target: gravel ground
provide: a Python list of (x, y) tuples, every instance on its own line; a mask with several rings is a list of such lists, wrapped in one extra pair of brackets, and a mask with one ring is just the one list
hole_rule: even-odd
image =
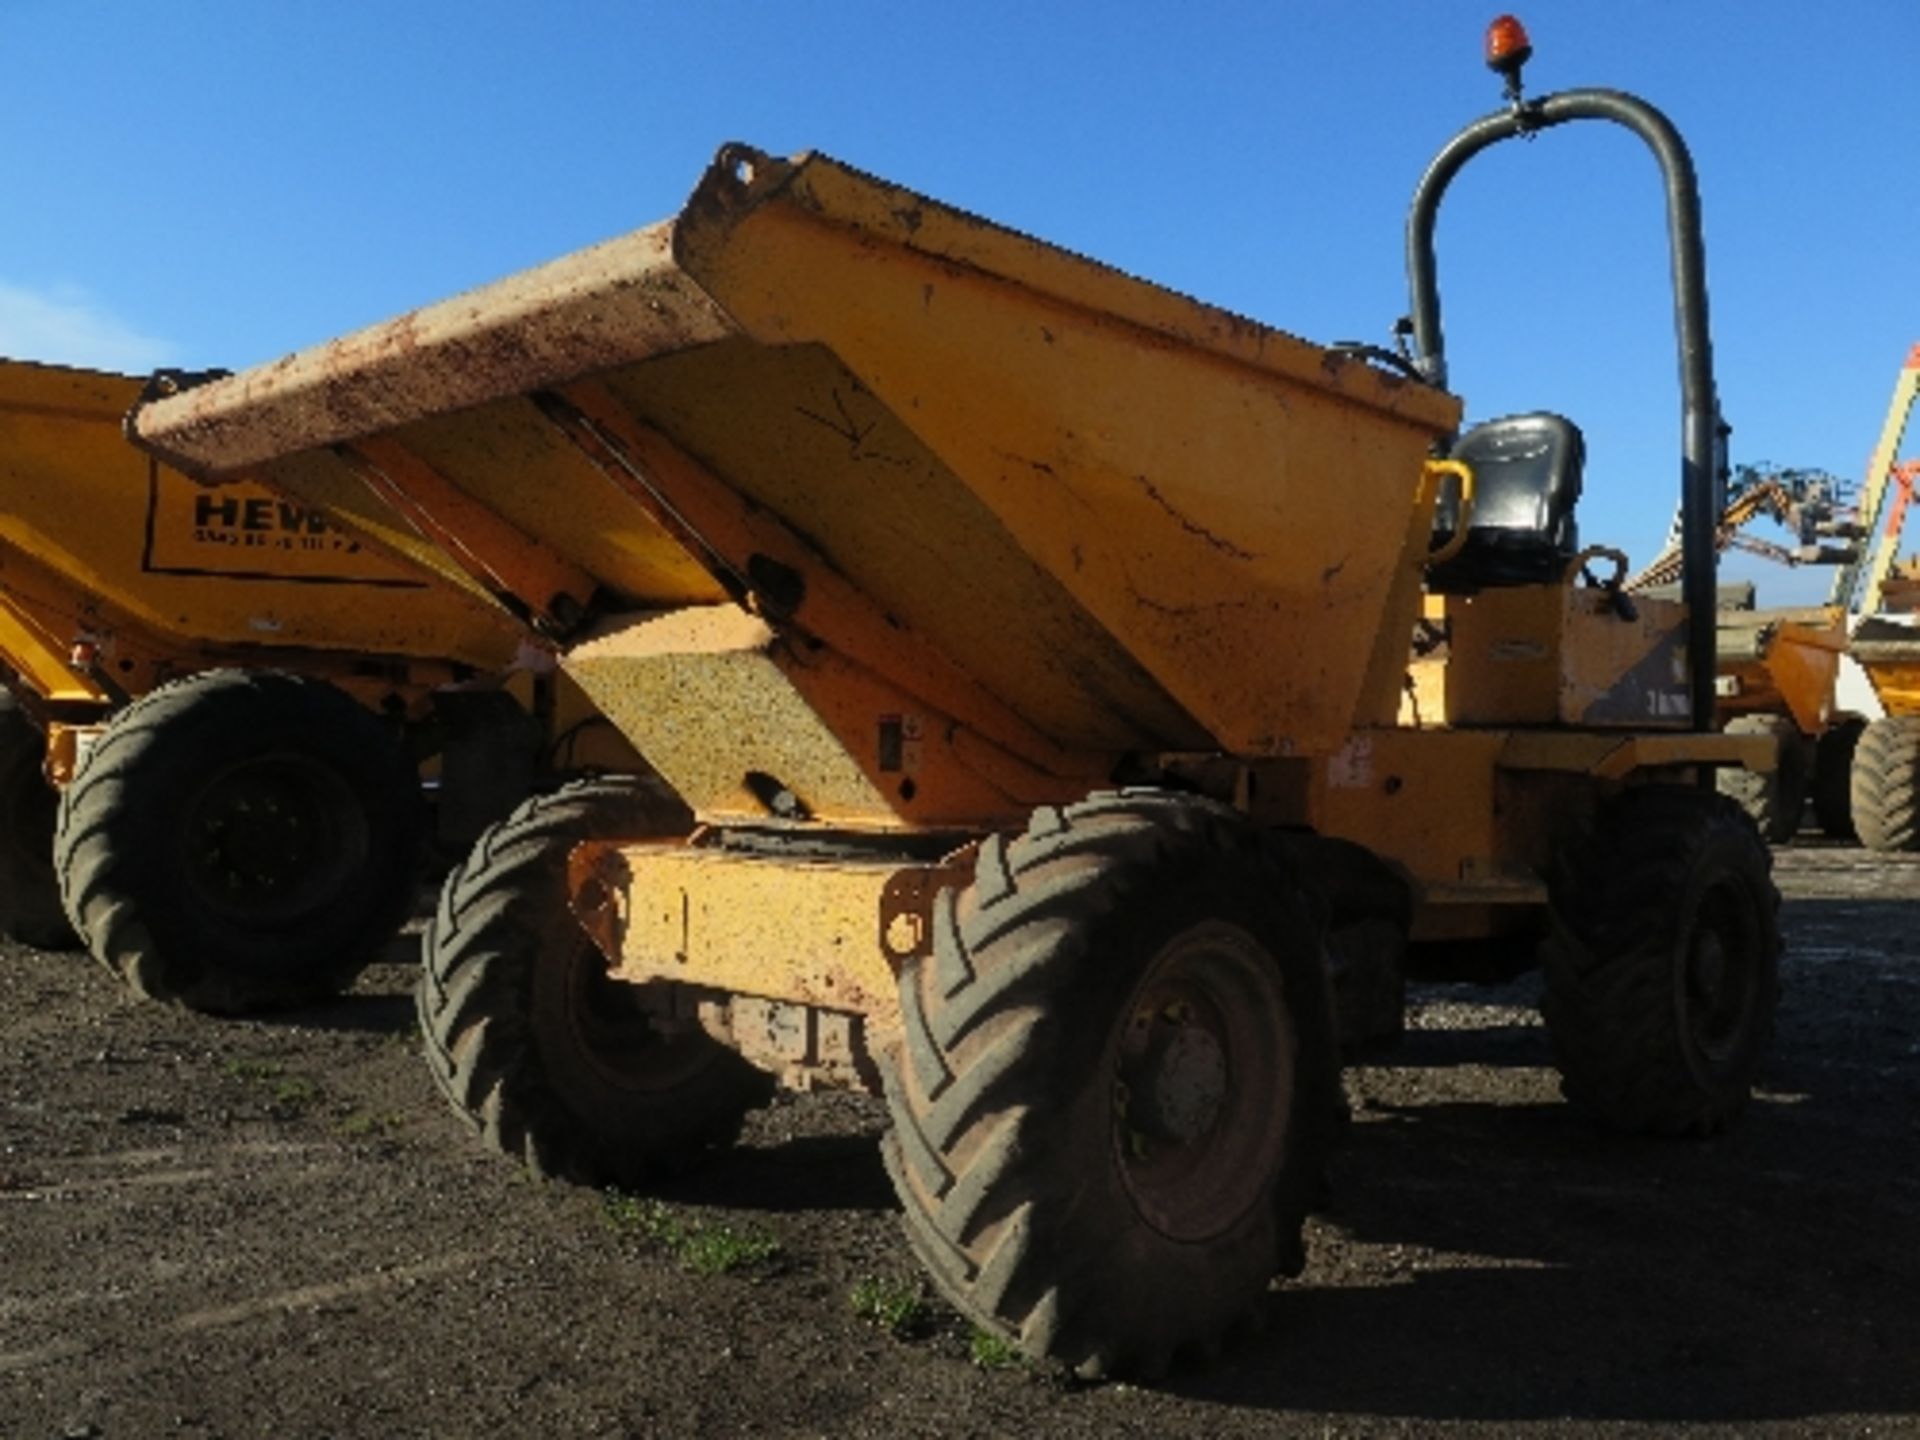
[[(1357, 1119), (1329, 1212), (1312, 1223), (1308, 1273), (1272, 1298), (1270, 1324), (1208, 1369), (1153, 1386), (1075, 1386), (976, 1354), (967, 1329), (936, 1306), (902, 1339), (857, 1314), (852, 1296), (911, 1297), (915, 1277), (877, 1154), (880, 1108), (859, 1096), (788, 1097), (753, 1120), (742, 1146), (650, 1205), (534, 1182), (476, 1145), (432, 1090), (414, 1041), (407, 965), (377, 965), (349, 998), (272, 1022), (217, 1022), (128, 1000), (89, 961), (13, 948), (0, 958), (0, 1434), (9, 1437), (616, 1435), (919, 1435), (1632, 1434), (1686, 1425), (1702, 1435), (1920, 1433), (1920, 863), (1811, 844), (1779, 853), (1788, 953), (1776, 1050), (1759, 1103), (1728, 1136), (1698, 1144), (1600, 1137), (1559, 1103), (1531, 980), (1495, 989), (1421, 989), (1406, 1044), (1348, 1074)], [(751, 1262), (713, 1275), (702, 1258)]]

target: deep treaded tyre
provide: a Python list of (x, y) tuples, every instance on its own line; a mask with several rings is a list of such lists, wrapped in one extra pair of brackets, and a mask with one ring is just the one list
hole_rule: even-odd
[(1857, 834), (1852, 812), (1851, 789), (1852, 762), (1867, 722), (1858, 718), (1851, 718), (1835, 724), (1821, 734), (1816, 744), (1814, 774), (1810, 789), (1810, 796), (1817, 824), (1827, 837), (1840, 840), (1855, 839)]
[(1553, 928), (1542, 953), (1547, 979), (1543, 1008), (1568, 1099), (1609, 1128), (1640, 1133), (1703, 1134), (1718, 1130), (1745, 1106), (1771, 1034), (1778, 989), (1778, 893), (1771, 880), (1771, 856), (1749, 817), (1727, 798), (1672, 785), (1630, 790), (1611, 804), (1592, 833), (1568, 849), (1553, 887)]
[(1788, 842), (1800, 829), (1808, 796), (1808, 768), (1800, 731), (1789, 716), (1763, 714), (1734, 717), (1724, 728), (1729, 735), (1768, 735), (1774, 737), (1779, 747), (1777, 769), (1764, 775), (1737, 767), (1722, 768), (1716, 775), (1717, 789), (1744, 809), (1770, 844)]
[(411, 896), (421, 804), (419, 779), (398, 731), (325, 682), (276, 672), (218, 670), (162, 686), (118, 713), (81, 762), (60, 803), (53, 857), (67, 914), (93, 954), (141, 995), (218, 1014), (304, 1004), (344, 989), (392, 938)]
[(44, 777), (45, 739), (6, 691), (0, 691), (0, 931), (13, 940), (45, 950), (65, 950), (80, 944), (62, 907), (52, 854), (58, 794)]
[(1015, 1340), (1029, 1355), (1091, 1374), (1159, 1374), (1181, 1351), (1209, 1352), (1261, 1302), (1273, 1276), (1301, 1266), (1301, 1227), (1344, 1117), (1320, 937), (1280, 854), (1226, 806), (1155, 791), (1124, 791), (1036, 811), (1025, 834), (986, 840), (971, 884), (936, 898), (932, 954), (910, 964), (901, 979), (903, 1042), (880, 1057), (892, 1122), (883, 1150), (913, 1246), (945, 1297), (973, 1322)]
[(1853, 758), (1851, 789), (1853, 819), (1862, 845), (1880, 852), (1920, 851), (1920, 715), (1880, 719), (1866, 725)]
[(773, 1082), (686, 1018), (673, 1034), (661, 1034), (635, 986), (607, 978), (605, 960), (568, 911), (566, 860), (578, 841), (596, 838), (634, 839), (683, 833), (691, 822), (677, 800), (656, 780), (609, 777), (575, 782), (529, 801), (481, 835), (469, 857), (449, 875), (426, 935), (417, 1002), (429, 1069), (451, 1105), (491, 1147), (526, 1164), (536, 1174), (591, 1184), (639, 1186), (734, 1138), (744, 1115), (768, 1099)]

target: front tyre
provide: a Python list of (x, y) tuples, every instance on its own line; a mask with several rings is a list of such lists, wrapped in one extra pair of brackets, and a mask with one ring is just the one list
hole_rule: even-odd
[(1862, 845), (1883, 853), (1920, 851), (1920, 715), (1879, 719), (1867, 725), (1860, 738), (1851, 769), (1852, 816)]
[(1302, 1220), (1318, 1192), (1343, 1113), (1320, 936), (1279, 854), (1229, 808), (1160, 792), (1131, 790), (1036, 812), (1025, 834), (985, 841), (971, 883), (936, 900), (933, 953), (909, 964), (901, 980), (904, 1041), (881, 1058), (892, 1125), (883, 1149), (913, 1246), (945, 1297), (975, 1323), (1015, 1340), (1029, 1355), (1090, 1373), (1159, 1374), (1180, 1350), (1209, 1351), (1261, 1301), (1274, 1274), (1300, 1268)]
[(589, 839), (639, 839), (684, 833), (690, 817), (659, 781), (608, 777), (576, 782), (527, 802), (481, 835), (469, 857), (449, 875), (425, 938), (417, 1004), (428, 1067), (447, 1101), (487, 1145), (527, 1165), (535, 1173), (599, 1185), (640, 1186), (733, 1139), (745, 1114), (766, 1101), (773, 1082), (686, 1018), (667, 1026), (637, 986), (608, 978), (607, 962), (569, 911), (567, 862), (574, 845)]
[(1718, 790), (1744, 808), (1769, 843), (1786, 843), (1798, 832), (1804, 816), (1809, 790), (1807, 755), (1801, 734), (1791, 718), (1777, 713), (1737, 716), (1724, 727), (1728, 735), (1766, 735), (1776, 743), (1776, 766), (1771, 772), (1753, 772), (1737, 766), (1720, 769), (1715, 777)]
[(165, 685), (118, 712), (83, 758), (61, 799), (53, 853), (67, 914), (93, 954), (140, 995), (216, 1014), (302, 1005), (344, 989), (390, 942), (411, 898), (422, 805), (419, 778), (398, 730), (325, 681), (270, 671), (215, 670)]
[(1858, 718), (1849, 718), (1833, 725), (1819, 736), (1815, 750), (1814, 773), (1810, 789), (1810, 797), (1817, 825), (1828, 838), (1843, 841), (1857, 838), (1851, 798), (1852, 763), (1867, 722)]
[(1778, 994), (1778, 893), (1771, 880), (1771, 856), (1750, 818), (1728, 798), (1676, 786), (1651, 786), (1626, 792), (1606, 808), (1593, 832), (1568, 850), (1552, 888), (1553, 929), (1543, 951), (1546, 985), (1543, 1008), (1567, 1099), (1608, 1128), (1640, 1133), (1703, 1134), (1719, 1130), (1746, 1105), (1770, 1038)]

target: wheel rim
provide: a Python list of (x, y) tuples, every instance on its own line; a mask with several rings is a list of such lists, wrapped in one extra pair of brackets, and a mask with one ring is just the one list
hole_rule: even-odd
[(667, 997), (654, 987), (645, 987), (611, 978), (602, 952), (584, 935), (562, 956), (543, 961), (536, 984), (535, 1013), (544, 1032), (542, 1055), (555, 1079), (564, 1085), (570, 1080), (639, 1097), (673, 1090), (697, 1073), (712, 1057), (716, 1045), (695, 1025), (672, 1034), (661, 1031), (661, 1006)]
[(239, 760), (213, 775), (192, 797), (185, 811), (183, 861), (186, 876), (201, 901), (223, 917), (257, 927), (281, 927), (304, 919), (333, 899), (368, 855), (369, 837), (365, 816), (351, 787), (337, 771), (303, 754), (275, 754)]
[(1711, 887), (1701, 898), (1684, 948), (1682, 981), (1687, 1030), (1697, 1050), (1711, 1065), (1722, 1065), (1735, 1055), (1744, 1039), (1755, 1004), (1759, 926), (1744, 888), (1729, 880)]
[(1264, 1198), (1286, 1150), (1296, 1047), (1276, 963), (1252, 936), (1236, 926), (1209, 921), (1181, 933), (1161, 948), (1121, 1018), (1115, 1045), (1112, 1083), (1115, 1162), (1143, 1219), (1175, 1241), (1202, 1241), (1227, 1230)]

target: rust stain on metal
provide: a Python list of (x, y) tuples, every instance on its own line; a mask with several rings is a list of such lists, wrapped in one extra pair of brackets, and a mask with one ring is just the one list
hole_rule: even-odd
[(903, 868), (888, 879), (880, 895), (877, 918), (880, 948), (897, 975), (909, 960), (932, 953), (933, 906), (940, 891), (957, 889), (971, 881), (975, 848), (971, 846), (934, 866)]
[(631, 883), (631, 870), (617, 846), (608, 842), (585, 842), (575, 847), (568, 859), (569, 903), (572, 914), (612, 967), (621, 953), (627, 926), (627, 898)]
[(614, 240), (237, 376), (154, 401), (137, 415), (131, 438), (207, 475), (225, 475), (290, 454), (390, 430), (425, 417), (506, 398), (541, 386), (721, 339), (733, 332), (722, 312), (671, 259), (671, 221)]

